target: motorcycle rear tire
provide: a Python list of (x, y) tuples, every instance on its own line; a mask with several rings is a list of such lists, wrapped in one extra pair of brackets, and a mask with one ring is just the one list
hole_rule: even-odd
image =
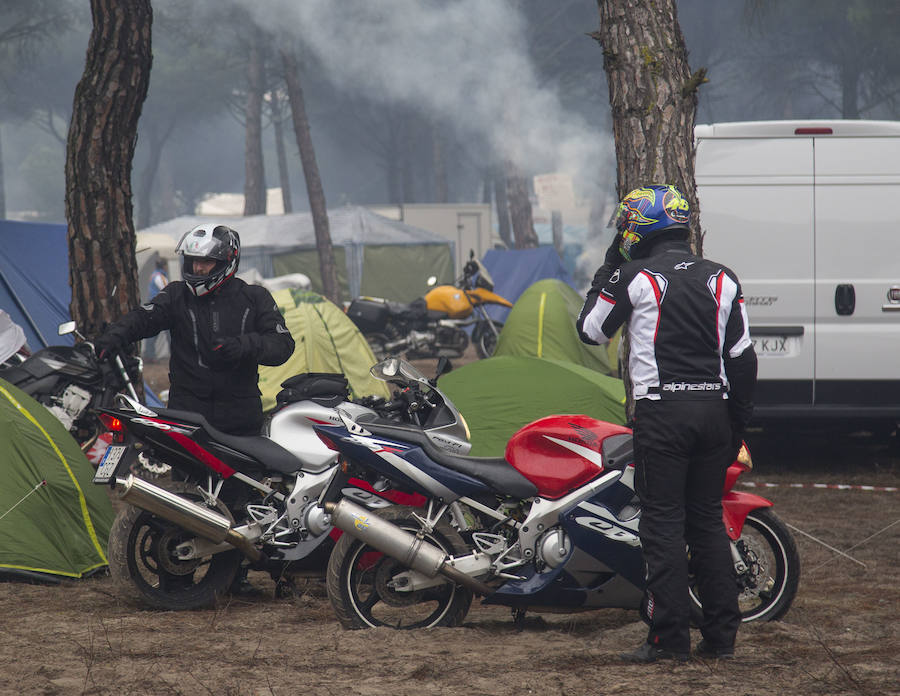
[[(127, 504), (117, 515), (110, 531), (108, 546), (108, 563), (115, 593), (125, 602), (163, 610), (180, 611), (214, 607), (222, 596), (228, 592), (241, 564), (242, 555), (238, 550), (220, 552), (195, 562), (180, 561), (169, 555), (162, 557), (161, 552), (192, 536), (174, 524), (149, 512)], [(195, 486), (173, 481), (165, 486), (172, 492), (198, 502), (199, 498)]]
[(486, 322), (479, 323), (475, 329), (473, 339), (479, 358), (484, 359), (491, 357), (494, 353), (496, 349), (500, 332), (503, 328), (503, 323), (495, 320), (491, 322), (496, 330), (497, 335)]
[[(473, 596), (471, 591), (448, 581), (437, 586), (412, 593), (394, 592), (387, 586), (392, 572), (400, 572), (405, 569), (400, 563), (346, 533), (337, 542), (328, 564), (326, 579), (327, 593), (340, 624), (346, 629), (358, 629), (382, 626), (405, 630), (409, 629), (459, 626), (470, 608)], [(424, 538), (429, 542), (441, 548), (448, 554), (463, 555), (469, 552), (462, 537), (443, 517)], [(377, 515), (414, 534), (422, 528), (413, 516), (414, 508), (392, 506), (378, 511)], [(409, 619), (418, 610), (419, 615)]]
[[(796, 543), (789, 529), (770, 508), (760, 508), (750, 512), (746, 520), (738, 543), (743, 545), (742, 555), (745, 561), (751, 560), (747, 571), (756, 586), (747, 588), (740, 592), (739, 599), (743, 622), (758, 621), (771, 621), (779, 619), (788, 611), (797, 592), (800, 574), (800, 561)], [(692, 582), (690, 589), (692, 604), (692, 622), (698, 627), (703, 619), (702, 609), (696, 588)]]

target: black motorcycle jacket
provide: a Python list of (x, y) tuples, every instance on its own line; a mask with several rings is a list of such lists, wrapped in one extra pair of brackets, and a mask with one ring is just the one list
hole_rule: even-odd
[(727, 399), (735, 428), (743, 430), (752, 413), (752, 402), (756, 379), (756, 355), (749, 337), (749, 325), (739, 282), (735, 274), (725, 266), (692, 254), (688, 242), (681, 240), (660, 240), (652, 249), (649, 257), (628, 262), (618, 268), (605, 264), (597, 273), (577, 323), (579, 334), (586, 343), (606, 343), (623, 323), (627, 322), (630, 345), (629, 369), (635, 399)]
[[(290, 357), (295, 347), (294, 341), (270, 292), (261, 286), (249, 285), (238, 278), (232, 278), (215, 292), (201, 297), (195, 296), (183, 281), (171, 282), (149, 302), (130, 312), (109, 327), (106, 332), (119, 334), (129, 343), (169, 330), (171, 338), (171, 354), (169, 366), (170, 390), (168, 404), (170, 408), (201, 412), (216, 428), (233, 433), (258, 433), (263, 419), (258, 382), (258, 365), (280, 365)], [(213, 352), (214, 345), (229, 337), (241, 337), (242, 350), (238, 362), (220, 367)]]

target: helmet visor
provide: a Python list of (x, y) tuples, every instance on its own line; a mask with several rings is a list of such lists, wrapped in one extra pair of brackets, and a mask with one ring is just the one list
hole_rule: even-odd
[(230, 257), (230, 247), (226, 242), (214, 235), (212, 227), (198, 227), (186, 233), (181, 239), (176, 247), (175, 252), (185, 256), (210, 258), (226, 262)]

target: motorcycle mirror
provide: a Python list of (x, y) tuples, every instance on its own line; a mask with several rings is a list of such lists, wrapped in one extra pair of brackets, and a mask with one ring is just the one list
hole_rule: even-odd
[(76, 322), (72, 321), (62, 323), (58, 327), (58, 335), (62, 336), (67, 335), (74, 332), (76, 328)]
[(431, 382), (433, 386), (436, 386), (436, 381), (443, 375), (453, 370), (451, 361), (445, 356), (441, 356), (437, 363), (435, 376)]
[(428, 287), (431, 287), (437, 284), (437, 277), (433, 275), (429, 277), (428, 278), (426, 282), (426, 283)]

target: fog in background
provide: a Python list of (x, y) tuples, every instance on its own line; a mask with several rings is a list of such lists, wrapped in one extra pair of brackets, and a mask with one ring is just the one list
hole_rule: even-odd
[[(448, 202), (483, 202), (498, 166), (511, 161), (527, 176), (552, 172), (571, 173), (579, 198), (614, 197), (615, 175), (608, 98), (600, 46), (587, 35), (598, 26), (598, 12), (594, 0), (303, 0), (190, 2), (154, 1), (154, 62), (150, 90), (141, 119), (133, 178), (135, 191), (149, 182), (151, 223), (189, 212), (210, 192), (244, 192), (244, 137), (243, 116), (248, 28), (256, 25), (266, 34), (268, 80), (279, 86), (278, 48), (288, 47), (299, 55), (306, 106), (328, 206), (435, 202), (438, 188), (437, 145), (445, 166)], [(858, 117), (896, 119), (897, 50), (895, 41), (870, 28), (863, 41), (840, 26), (847, 6), (877, 8), (879, 2), (680, 0), (677, 7), (693, 70), (706, 66), (710, 83), (701, 86), (697, 123), (786, 118), (840, 118), (847, 110), (845, 72), (837, 68), (841, 50), (853, 52), (864, 78), (858, 85)], [(6, 217), (64, 222), (65, 141), (74, 88), (81, 75), (90, 27), (88, 3), (71, 0), (7, 0), (12, 4), (61, 13), (47, 36), (23, 46), (0, 43), (0, 139)], [(289, 119), (284, 125), (294, 211), (308, 209), (302, 171)], [(272, 123), (268, 117), (263, 134), (267, 187), (279, 186)], [(4, 21), (10, 11), (0, 8), (0, 40)]]

